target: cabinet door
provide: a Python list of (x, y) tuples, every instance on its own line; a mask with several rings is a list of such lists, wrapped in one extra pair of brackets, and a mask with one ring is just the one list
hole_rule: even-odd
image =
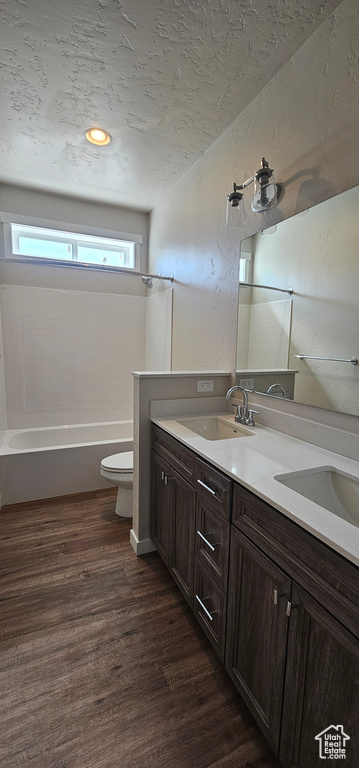
[(280, 757), (281, 761), (286, 768), (320, 768), (324, 758), (329, 759), (325, 743), (325, 734), (329, 734), (329, 743), (339, 744), (339, 749), (344, 747), (346, 756), (330, 760), (330, 764), (344, 763), (347, 768), (356, 768), (359, 764), (359, 649), (358, 640), (301, 588), (294, 584), (292, 594), (292, 606), (288, 642), (288, 650)]
[(240, 533), (233, 527), (231, 537), (230, 568), (228, 596), (227, 625), (226, 667), (240, 692), (277, 755), (278, 753), (285, 668), (286, 649), (289, 619), (286, 614), (287, 603), (290, 599), (291, 579)]
[(189, 603), (193, 608), (193, 581), (194, 559), (194, 542), (196, 495), (194, 488), (176, 472), (172, 470), (169, 474), (168, 481), (171, 487), (172, 495), (172, 516), (171, 549), (169, 563), (170, 572)]
[(159, 455), (152, 451), (152, 472), (151, 495), (151, 517), (150, 521), (151, 535), (152, 540), (167, 566), (169, 565), (170, 547), (172, 536), (173, 487), (169, 480), (171, 473), (171, 468)]

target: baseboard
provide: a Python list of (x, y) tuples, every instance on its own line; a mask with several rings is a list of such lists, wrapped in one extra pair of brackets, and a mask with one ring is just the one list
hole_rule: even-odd
[(130, 531), (130, 542), (137, 556), (140, 556), (157, 550), (153, 543), (151, 539), (139, 540), (138, 539), (132, 528)]
[(76, 493), (67, 494), (35, 499), (31, 499), (27, 501), (23, 501), (2, 505), (0, 507), (1, 511), (8, 511), (12, 508), (37, 506), (42, 503), (46, 504), (57, 503), (62, 500), (65, 503), (78, 500), (80, 501), (86, 498), (91, 499), (104, 496), (116, 499), (117, 493), (117, 487), (113, 488), (100, 488), (95, 490), (83, 491)]

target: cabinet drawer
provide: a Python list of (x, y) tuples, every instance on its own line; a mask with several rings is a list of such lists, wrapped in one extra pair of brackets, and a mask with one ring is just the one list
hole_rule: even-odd
[(234, 482), (232, 523), (292, 576), (295, 580), (355, 634), (359, 638), (359, 569), (308, 532), (238, 484)]
[(217, 511), (210, 502), (203, 499), (202, 495), (198, 494), (197, 499), (195, 545), (195, 552), (199, 561), (203, 564), (222, 589), (226, 592), (228, 579), (229, 540), (230, 532), (230, 523), (224, 519), (222, 514)]
[(194, 606), (194, 611), (198, 620), (219, 656), (224, 663), (225, 643), (226, 611), (226, 595), (195, 556), (195, 576), (194, 583), (195, 587)]
[(177, 440), (155, 425), (152, 425), (152, 446), (155, 451), (168, 461), (171, 466), (179, 472), (189, 483), (195, 483), (195, 466), (196, 458), (195, 454), (184, 446)]
[(196, 462), (195, 473), (197, 484), (197, 491), (199, 496), (206, 500), (211, 500), (212, 505), (226, 520), (230, 520), (230, 514), (232, 490), (232, 480), (213, 467), (202, 460), (197, 458)]

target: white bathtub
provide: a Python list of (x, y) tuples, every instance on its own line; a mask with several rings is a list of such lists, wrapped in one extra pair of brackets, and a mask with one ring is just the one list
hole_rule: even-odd
[(1, 506), (27, 501), (95, 490), (111, 486), (100, 474), (100, 461), (110, 454), (132, 450), (133, 422), (129, 421), (73, 425), (58, 427), (49, 427), (6, 431), (0, 453)]

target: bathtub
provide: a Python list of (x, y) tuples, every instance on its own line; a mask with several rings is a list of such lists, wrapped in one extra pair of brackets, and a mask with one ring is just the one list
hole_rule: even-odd
[(0, 472), (1, 506), (22, 502), (112, 487), (100, 474), (100, 461), (110, 454), (133, 450), (133, 421), (124, 421), (38, 428), (6, 431), (0, 451)]

